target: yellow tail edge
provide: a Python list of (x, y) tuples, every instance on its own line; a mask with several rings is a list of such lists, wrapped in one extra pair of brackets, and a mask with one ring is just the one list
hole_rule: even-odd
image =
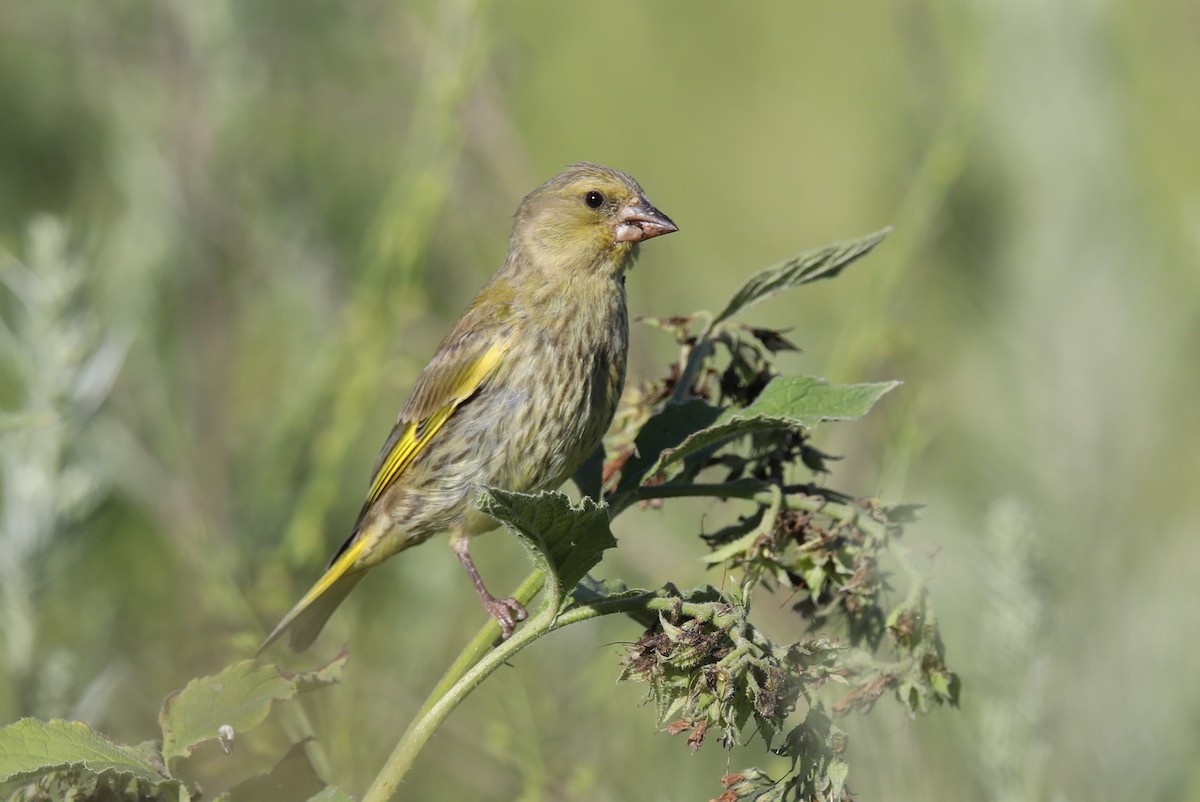
[[(346, 575), (366, 547), (366, 538), (355, 539), (329, 567), (321, 577), (280, 621), (255, 652), (254, 657), (258, 657), (279, 638), (296, 624), (299, 619), (308, 611), (319, 616), (302, 639), (291, 638), (291, 647), (296, 651), (301, 651), (314, 639), (328, 617), (363, 576), (363, 573)], [(330, 603), (316, 608), (311, 607), (340, 581), (344, 582), (327, 598)]]

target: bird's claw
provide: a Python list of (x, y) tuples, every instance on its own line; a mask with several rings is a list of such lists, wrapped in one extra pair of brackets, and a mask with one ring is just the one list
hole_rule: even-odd
[(507, 640), (513, 633), (518, 623), (527, 619), (527, 612), (524, 606), (513, 598), (509, 597), (504, 599), (491, 598), (483, 601), (484, 608), (500, 627), (503, 640)]

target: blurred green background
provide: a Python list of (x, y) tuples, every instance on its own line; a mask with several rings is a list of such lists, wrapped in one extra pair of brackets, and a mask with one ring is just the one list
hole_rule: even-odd
[[(817, 445), (846, 456), (830, 482), (851, 492), (928, 505), (907, 537), (930, 582), (952, 666), (964, 677), (962, 708), (911, 720), (884, 703), (869, 717), (849, 719), (852, 790), (862, 799), (1200, 799), (1200, 598), (1194, 577), (1200, 565), (1200, 146), (1200, 6), (1190, 0), (1014, 2), (701, 3), (231, 2), (49, 1), (0, 4), (0, 482), (0, 724), (27, 715), (81, 718), (127, 742), (151, 737), (163, 695), (246, 654), (319, 571), (357, 512), (372, 463), (410, 384), (448, 325), (503, 257), (510, 214), (523, 194), (573, 160), (595, 160), (632, 172), (682, 231), (647, 248), (629, 280), (632, 313), (661, 316), (720, 306), (748, 274), (798, 250), (897, 224), (893, 237), (843, 277), (770, 302), (752, 320), (786, 328), (805, 350), (782, 367), (839, 381), (905, 379), (865, 422), (824, 429)], [(757, 742), (728, 756), (715, 742), (692, 756), (682, 739), (656, 733), (640, 687), (614, 685), (620, 644), (639, 634), (631, 622), (570, 629), (538, 644), (474, 695), (420, 757), (406, 799), (703, 800), (718, 795), (723, 772), (769, 761)], [(458, 563), (438, 540), (390, 562), (355, 593), (303, 666), (350, 644), (347, 679), (307, 703), (334, 782), (360, 794), (441, 671), (484, 619)], [(701, 570), (699, 532), (719, 504), (630, 513), (600, 573), (646, 584), (716, 582)], [(197, 757), (205, 788), (215, 793), (283, 751), (269, 731), (239, 740), (237, 758)], [(481, 567), (499, 589), (527, 571), (517, 544), (496, 536), (477, 545)], [(635, 328), (630, 381), (659, 375), (673, 348), (661, 332)], [(767, 597), (758, 611), (784, 635), (797, 621)]]

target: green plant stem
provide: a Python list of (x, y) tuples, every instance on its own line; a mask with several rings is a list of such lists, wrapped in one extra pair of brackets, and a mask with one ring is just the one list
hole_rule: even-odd
[(690, 352), (671, 396), (670, 402), (676, 404), (683, 403), (692, 391), (697, 376), (712, 347), (713, 342), (711, 336), (714, 326), (711, 313), (704, 311), (695, 313), (697, 317), (707, 317), (707, 321)]
[[(499, 625), (490, 618), (463, 650), (432, 690), (416, 717), (418, 719), (425, 715), (439, 699), (446, 695), (450, 688), (457, 682), (486, 655), (496, 641), (500, 633)], [(521, 584), (511, 596), (523, 605), (527, 605), (544, 586), (545, 577), (540, 571), (533, 571)]]
[(610, 518), (614, 518), (622, 512), (638, 502), (658, 499), (692, 497), (738, 498), (748, 500), (759, 500), (760, 493), (769, 503), (771, 482), (749, 479), (743, 479), (727, 483), (697, 484), (688, 483), (678, 484), (644, 485), (618, 495), (609, 500), (610, 510)]
[(853, 499), (832, 491), (810, 485), (779, 486), (769, 481), (750, 479), (741, 479), (725, 483), (692, 483), (645, 485), (614, 498), (610, 503), (613, 518), (634, 504), (648, 500), (691, 497), (734, 498), (752, 501), (765, 506), (772, 505), (777, 488), (785, 495), (783, 507), (822, 513), (840, 522), (847, 522), (860, 518), (875, 530), (872, 534), (883, 534), (884, 523), (868, 510), (853, 503)]
[[(484, 679), (518, 652), (553, 628), (555, 611), (545, 605), (507, 640), (490, 651), (486, 651), (500, 631), (494, 621), (484, 626), (463, 651), (440, 681), (400, 740), (363, 798), (362, 802), (386, 802), (390, 800), (423, 746), (450, 714)], [(519, 587), (513, 596), (523, 603), (528, 602), (543, 586), (546, 577), (535, 570)]]
[(614, 499), (611, 505), (613, 517), (638, 502), (656, 499), (691, 497), (732, 498), (752, 501), (767, 508), (777, 503), (777, 493), (782, 492), (784, 496), (782, 506), (788, 509), (800, 510), (821, 514), (840, 524), (856, 526), (884, 545), (911, 581), (917, 585), (924, 586), (924, 578), (909, 558), (907, 550), (888, 534), (887, 525), (877, 512), (854, 503), (852, 499), (832, 491), (810, 486), (790, 486), (781, 488), (768, 481), (748, 479), (725, 483), (695, 484), (690, 483), (653, 485), (642, 486)]
[[(417, 716), (405, 732), (361, 802), (389, 802), (423, 746), (457, 706), (488, 676), (524, 648), (541, 637), (563, 627), (607, 615), (643, 611), (663, 611), (680, 612), (690, 617), (721, 625), (729, 611), (726, 604), (687, 602), (675, 597), (648, 592), (599, 600), (570, 607), (559, 614), (545, 606), (510, 638), (491, 651), (486, 651), (499, 632), (494, 623), (484, 627), (464, 650), (433, 691)], [(535, 571), (520, 586), (514, 596), (524, 602), (536, 595), (544, 583), (546, 577)]]
[[(489, 622), (475, 636), (441, 678), (403, 735), (364, 797), (362, 802), (389, 802), (425, 744), (458, 705), (494, 671), (535, 640), (560, 628), (612, 614), (669, 611), (720, 624), (729, 609), (723, 604), (686, 602), (674, 596), (648, 592), (627, 594), (576, 604), (558, 612), (549, 601), (509, 639), (492, 649), (500, 630), (494, 622)], [(777, 508), (782, 507), (819, 513), (841, 523), (851, 523), (869, 531), (882, 542), (889, 542), (886, 525), (876, 514), (835, 493), (808, 485), (784, 486), (762, 480), (744, 479), (728, 483), (696, 484), (685, 483), (644, 486), (615, 500), (610, 515), (614, 517), (635, 502), (659, 498), (694, 497), (738, 498)], [(537, 570), (525, 579), (512, 596), (526, 606), (543, 588), (547, 577)], [(912, 567), (898, 555), (907, 570)]]
[(551, 631), (582, 622), (613, 614), (625, 614), (643, 611), (666, 612), (679, 612), (691, 618), (721, 626), (728, 623), (728, 606), (718, 602), (686, 602), (675, 596), (662, 596), (652, 591), (640, 594), (614, 597), (572, 606), (563, 611), (554, 622)]

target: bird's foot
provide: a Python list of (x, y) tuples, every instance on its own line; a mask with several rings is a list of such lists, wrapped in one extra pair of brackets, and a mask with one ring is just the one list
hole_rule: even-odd
[(513, 633), (518, 623), (527, 619), (527, 612), (524, 606), (513, 598), (497, 599), (489, 597), (482, 600), (484, 608), (500, 627), (503, 640), (507, 640)]

